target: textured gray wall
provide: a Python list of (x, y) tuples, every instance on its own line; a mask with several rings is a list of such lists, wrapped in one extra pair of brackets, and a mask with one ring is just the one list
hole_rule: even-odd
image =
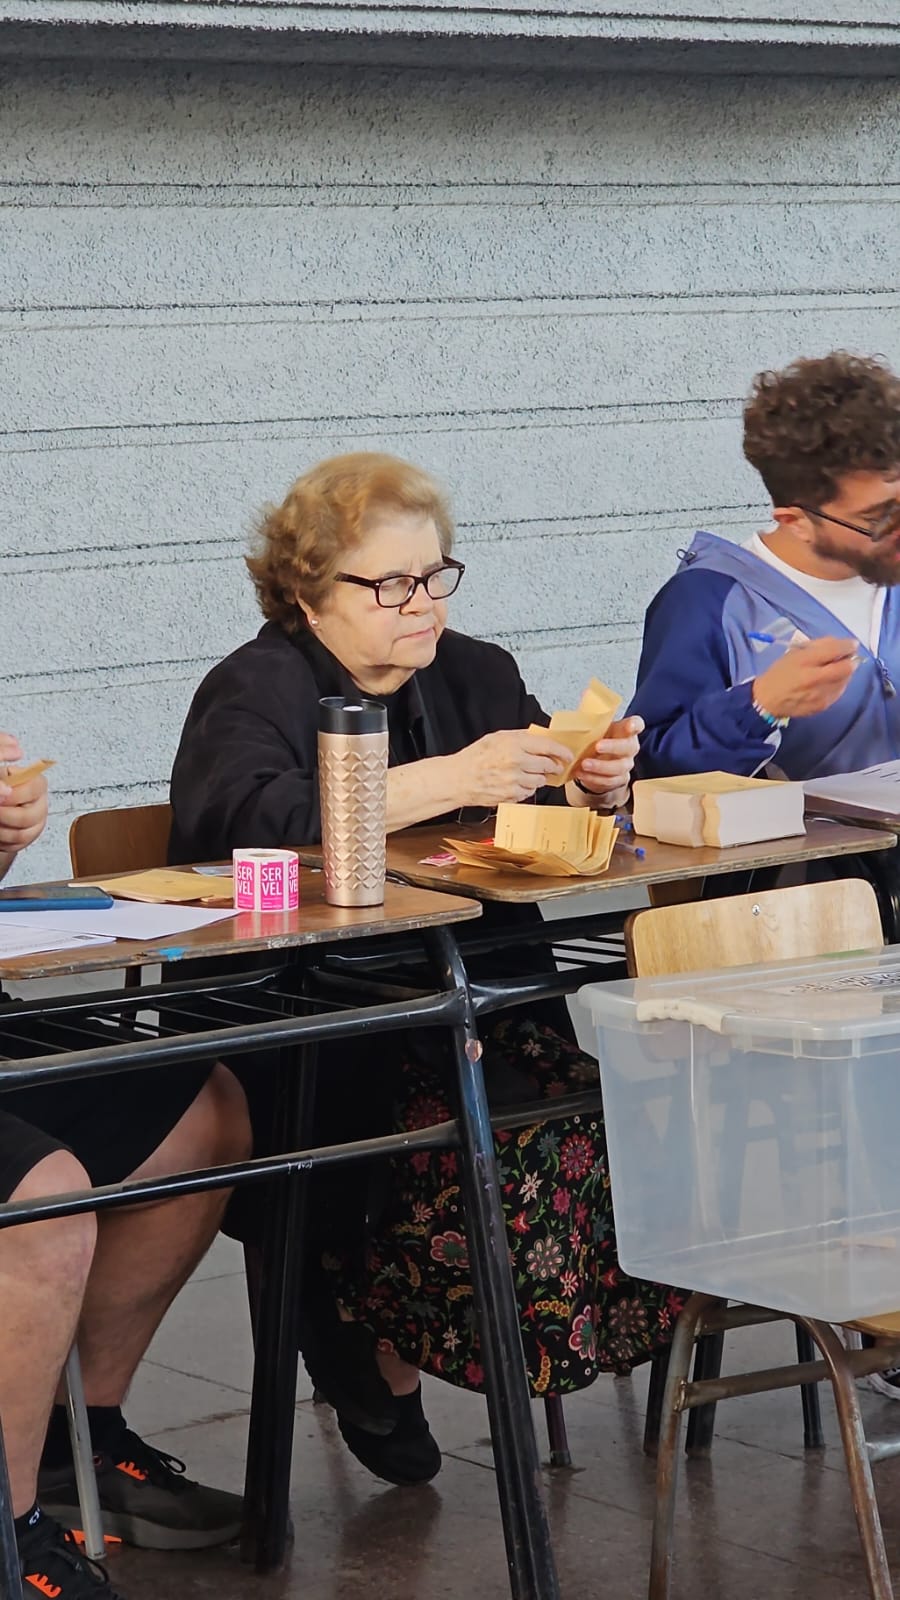
[(454, 620), (511, 645), (547, 705), (570, 704), (591, 672), (629, 692), (644, 606), (697, 524), (743, 537), (763, 515), (758, 488), (739, 454), (739, 402), (754, 369), (842, 344), (900, 359), (900, 85), (885, 81), (506, 75), (172, 65), (95, 67), (0, 63), (0, 447), (3, 453), (1, 654), (5, 693), (0, 725), (21, 732), (30, 754), (56, 756), (53, 830), (28, 866), (62, 872), (67, 820), (81, 809), (161, 798), (183, 712), (202, 673), (257, 626), (241, 555), (254, 511), (318, 456), (354, 446), (396, 449), (441, 474), (453, 489), (468, 572)]

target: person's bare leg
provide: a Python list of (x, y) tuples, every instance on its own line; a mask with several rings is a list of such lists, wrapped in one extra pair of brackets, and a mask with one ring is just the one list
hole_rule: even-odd
[[(173, 1299), (208, 1249), (220, 1225), (229, 1191), (213, 1191), (157, 1204), (140, 1205), (101, 1216), (93, 1267), (85, 1296), (78, 1339), (86, 1396), (90, 1406), (120, 1405), (139, 1362)], [(245, 1159), (251, 1152), (251, 1134), (245, 1096), (236, 1078), (220, 1063), (186, 1113), (151, 1157), (132, 1175), (136, 1178), (152, 1177)]]
[(394, 1352), (379, 1347), (376, 1352), (376, 1360), (381, 1374), (394, 1396), (400, 1397), (414, 1393), (418, 1389), (421, 1378), (421, 1373), (419, 1368), (405, 1361)]
[[(38, 1465), (57, 1384), (74, 1339), (95, 1244), (96, 1226), (94, 1215), (88, 1214), (17, 1226), (0, 1232), (0, 1406), (15, 1516), (22, 1516), (35, 1502)], [(32, 1199), (91, 1187), (87, 1174), (70, 1153), (60, 1150), (38, 1161), (9, 1198), (13, 1200)]]

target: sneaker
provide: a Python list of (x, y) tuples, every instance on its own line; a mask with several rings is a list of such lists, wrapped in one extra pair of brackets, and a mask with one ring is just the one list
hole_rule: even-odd
[(112, 1588), (103, 1567), (79, 1554), (73, 1535), (64, 1529), (49, 1515), (41, 1514), (38, 1519), (17, 1541), (25, 1600), (35, 1600), (39, 1594), (50, 1600), (123, 1600)]
[(894, 1400), (900, 1400), (900, 1367), (893, 1367), (884, 1371), (869, 1374), (866, 1380), (868, 1387), (886, 1398)]
[[(105, 1534), (113, 1535), (136, 1547), (161, 1550), (185, 1550), (205, 1548), (229, 1542), (239, 1534), (242, 1520), (241, 1497), (200, 1484), (185, 1477), (185, 1463), (155, 1448), (124, 1427), (113, 1450), (93, 1456)], [(66, 1525), (81, 1525), (74, 1467), (40, 1471), (38, 1492), (41, 1505)]]

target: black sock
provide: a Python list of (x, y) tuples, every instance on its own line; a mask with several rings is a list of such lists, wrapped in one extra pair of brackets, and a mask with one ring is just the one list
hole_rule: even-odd
[(89, 1405), (87, 1409), (92, 1445), (96, 1453), (107, 1451), (115, 1448), (118, 1438), (125, 1426), (121, 1408), (117, 1406), (94, 1406)]
[(36, 1502), (30, 1509), (13, 1520), (17, 1541), (42, 1520), (42, 1514)]
[[(45, 1469), (53, 1470), (72, 1465), (72, 1457), (66, 1409), (62, 1404), (53, 1407), (40, 1463)], [(97, 1453), (102, 1453), (112, 1444), (124, 1425), (121, 1409), (116, 1406), (88, 1406), (88, 1418), (93, 1449)]]

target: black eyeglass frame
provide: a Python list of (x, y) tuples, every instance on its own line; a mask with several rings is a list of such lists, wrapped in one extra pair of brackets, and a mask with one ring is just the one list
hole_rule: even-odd
[[(399, 574), (390, 577), (374, 580), (345, 573), (336, 574), (335, 581), (348, 582), (374, 591), (377, 604), (385, 609), (401, 609), (411, 601), (421, 585), (430, 599), (446, 599), (456, 592), (466, 569), (465, 564), (451, 557), (446, 557), (442, 565), (425, 575)], [(404, 577), (410, 586), (404, 599), (394, 604), (388, 604), (381, 599), (381, 589), (383, 585), (397, 582)], [(440, 595), (433, 595), (428, 586), (432, 579), (449, 571), (456, 571), (456, 581), (451, 589)]]
[(834, 524), (855, 532), (875, 543), (900, 527), (900, 501), (898, 501), (896, 513), (887, 519), (886, 526), (881, 530), (867, 529), (856, 523), (834, 516), (814, 507), (798, 503), (796, 507), (808, 515)]

